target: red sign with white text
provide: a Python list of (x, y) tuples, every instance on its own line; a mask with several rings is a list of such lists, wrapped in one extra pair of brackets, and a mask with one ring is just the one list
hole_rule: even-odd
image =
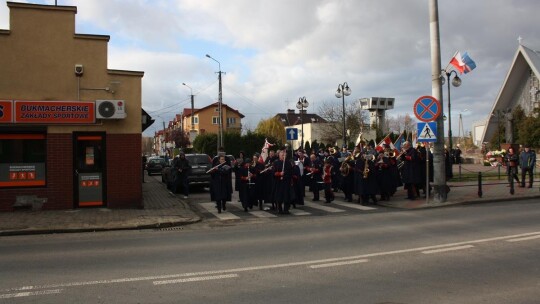
[(13, 102), (11, 101), (0, 100), (0, 123), (12, 123), (13, 121)]
[(86, 124), (95, 123), (95, 102), (65, 101), (15, 101), (14, 114), (14, 122), (19, 123), (57, 124)]

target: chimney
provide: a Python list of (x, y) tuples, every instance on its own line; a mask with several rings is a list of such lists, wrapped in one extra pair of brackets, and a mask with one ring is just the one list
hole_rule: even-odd
[(295, 110), (293, 109), (287, 109), (287, 114), (294, 114), (295, 112)]

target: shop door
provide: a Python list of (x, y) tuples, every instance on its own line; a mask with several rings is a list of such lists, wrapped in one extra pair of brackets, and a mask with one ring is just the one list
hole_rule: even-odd
[(73, 141), (74, 145), (74, 167), (74, 178), (75, 208), (92, 207), (106, 207), (105, 170), (105, 155), (105, 133), (74, 133)]

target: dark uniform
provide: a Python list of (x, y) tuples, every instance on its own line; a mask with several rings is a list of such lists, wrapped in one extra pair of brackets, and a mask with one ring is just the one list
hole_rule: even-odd
[(275, 184), (275, 202), (277, 206), (277, 209), (280, 214), (288, 214), (290, 206), (291, 180), (293, 167), (292, 169), (291, 161), (279, 159), (273, 162), (273, 172)]
[(211, 191), (212, 200), (216, 201), (216, 206), (218, 210), (218, 213), (221, 213), (221, 210), (226, 210), (226, 202), (231, 200), (232, 193), (231, 180), (231, 167), (226, 164), (212, 171), (211, 175), (212, 193)]

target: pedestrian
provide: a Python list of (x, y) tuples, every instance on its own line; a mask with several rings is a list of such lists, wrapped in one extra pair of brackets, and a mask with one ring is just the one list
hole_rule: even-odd
[(526, 174), (529, 173), (529, 181), (528, 188), (532, 188), (533, 180), (534, 179), (533, 175), (533, 171), (536, 165), (536, 153), (532, 150), (528, 144), (524, 145), (524, 150), (520, 153), (519, 160), (519, 165), (521, 168), (521, 182), (520, 187), (525, 187), (525, 182)]
[(291, 185), (292, 170), (293, 168), (290, 161), (286, 159), (286, 150), (281, 150), (278, 155), (279, 159), (274, 162), (272, 171), (274, 172), (275, 188), (275, 201), (277, 208), (278, 213), (283, 214), (289, 214), (290, 203)]
[(313, 193), (313, 197), (312, 201), (320, 201), (320, 195), (319, 193), (322, 182), (322, 164), (316, 154), (311, 154), (310, 158), (311, 166), (307, 169), (310, 178), (309, 185), (309, 190)]
[(227, 163), (225, 155), (219, 155), (218, 159), (218, 164), (210, 170), (211, 176), (211, 200), (214, 200), (219, 213), (226, 210), (226, 202), (231, 201), (232, 193), (231, 170), (231, 166)]
[(332, 187), (332, 182), (333, 158), (332, 160), (329, 156), (324, 162), (323, 171), (322, 181), (323, 180), (325, 199), (325, 203), (331, 203), (334, 199), (334, 195)]
[(403, 162), (401, 169), (401, 174), (403, 183), (407, 192), (407, 199), (411, 200), (415, 200), (417, 196), (418, 192), (417, 193), (416, 185), (422, 182), (419, 172), (420, 170), (419, 157), (416, 149), (412, 148), (410, 142), (407, 141), (403, 143), (403, 152), (400, 157)]
[(188, 175), (191, 168), (189, 161), (185, 156), (185, 152), (180, 152), (178, 158), (177, 156), (173, 162), (173, 178), (174, 182), (173, 183), (172, 192), (176, 194), (179, 186), (181, 185), (183, 194), (185, 199), (187, 199), (189, 195)]
[(146, 155), (143, 154), (142, 157), (142, 182), (145, 183), (144, 176), (144, 171), (146, 167), (147, 162), (147, 158)]
[(462, 152), (462, 150), (460, 148), (460, 144), (457, 144), (454, 150), (454, 163), (457, 164), (461, 164), (462, 162), (461, 156)]
[(518, 173), (519, 156), (514, 152), (514, 148), (510, 146), (507, 153), (504, 158), (507, 168), (508, 182), (511, 183), (514, 179), (516, 180), (519, 185), (520, 183), (517, 173)]

